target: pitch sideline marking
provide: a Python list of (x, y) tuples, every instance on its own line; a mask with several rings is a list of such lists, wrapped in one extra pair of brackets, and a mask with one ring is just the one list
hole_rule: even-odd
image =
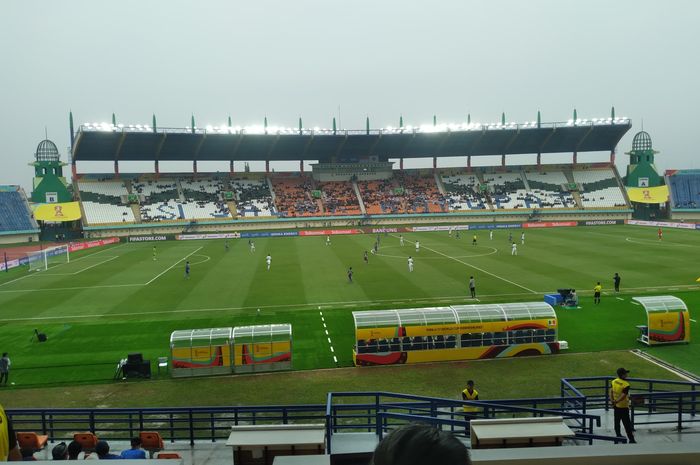
[(644, 360), (655, 365), (664, 369), (686, 380), (691, 382), (695, 382), (695, 380), (690, 378), (666, 365), (662, 364), (658, 362), (652, 358), (646, 357), (647, 353), (640, 351), (638, 352), (633, 350), (631, 353)]
[(181, 262), (197, 252), (203, 248), (203, 245), (198, 248), (184, 257), (180, 259), (168, 268), (157, 275), (152, 279), (143, 285), (146, 286), (150, 284), (156, 280), (161, 276), (166, 273), (177, 265)]
[[(338, 365), (338, 360), (333, 347), (331, 339), (329, 336), (329, 334), (322, 311), (319, 311), (319, 312), (326, 336), (329, 344), (330, 350), (333, 355), (333, 360), (337, 367)], [(318, 308), (321, 309), (320, 305)]]
[[(538, 294), (538, 292), (516, 283), (507, 279), (485, 270), (478, 267), (469, 263), (443, 253), (431, 248), (427, 246), (422, 246), (426, 249), (443, 256), (463, 264), (467, 266), (478, 270), (484, 273), (494, 277), (526, 290), (533, 294)], [(415, 245), (415, 242), (410, 240), (407, 242), (413, 242)], [(395, 234), (391, 236), (396, 237)]]

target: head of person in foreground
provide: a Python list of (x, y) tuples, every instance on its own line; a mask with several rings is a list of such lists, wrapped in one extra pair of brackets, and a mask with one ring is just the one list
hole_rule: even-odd
[(452, 465), (471, 465), (468, 449), (462, 442), (449, 432), (440, 430), (431, 425), (415, 423), (406, 425), (393, 431), (388, 435), (376, 446), (370, 465), (422, 465), (429, 464)]

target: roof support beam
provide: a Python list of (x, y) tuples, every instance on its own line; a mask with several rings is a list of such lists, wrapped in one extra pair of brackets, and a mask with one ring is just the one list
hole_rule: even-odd
[(312, 132), (309, 138), (309, 139), (305, 145), (301, 155), (302, 160), (303, 159), (307, 159), (306, 154), (307, 156), (308, 150), (314, 138), (313, 132)]
[(579, 151), (580, 148), (583, 143), (591, 133), (593, 130), (593, 125), (591, 125), (588, 130), (582, 137), (577, 144), (576, 147), (574, 151), (575, 153)]
[(556, 126), (554, 126), (553, 128), (552, 126), (552, 131), (547, 135), (540, 146), (538, 150), (538, 153), (542, 153), (543, 152), (543, 148), (545, 147), (547, 143), (554, 134), (556, 131)]
[(155, 161), (158, 161), (161, 152), (167, 137), (167, 133), (162, 133), (162, 135), (161, 139), (158, 144), (157, 149), (156, 147), (155, 158), (154, 156)]
[(503, 154), (508, 154), (508, 151), (510, 147), (515, 141), (520, 134), (520, 128), (518, 128), (513, 135), (509, 140), (503, 150)]
[(338, 144), (338, 146), (333, 156), (332, 162), (335, 163), (335, 162), (341, 151), (347, 141), (348, 138), (347, 131), (342, 141)]
[(370, 156), (373, 154), (374, 150), (379, 143), (382, 137), (381, 131), (372, 145), (370, 147), (368, 151), (368, 155)]
[(234, 147), (234, 148), (231, 154), (231, 161), (235, 160), (239, 149), (239, 147), (242, 141), (245, 136), (243, 134), (239, 134), (239, 138), (237, 142)]

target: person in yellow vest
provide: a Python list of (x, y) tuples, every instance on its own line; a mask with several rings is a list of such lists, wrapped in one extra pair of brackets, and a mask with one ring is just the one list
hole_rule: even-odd
[(593, 287), (594, 295), (594, 304), (598, 304), (600, 303), (600, 299), (602, 288), (601, 282), (597, 282), (597, 285)]
[[(473, 380), (468, 380), (466, 389), (462, 390), (462, 399), (472, 401), (479, 400), (479, 395), (477, 390), (475, 389)], [(476, 417), (475, 413), (479, 411), (478, 407), (471, 405), (465, 405), (462, 410), (466, 413), (465, 418), (468, 422), (471, 419)]]
[(22, 457), (17, 442), (16, 435), (8, 418), (2, 406), (0, 404), (0, 461), (21, 461)]
[(621, 436), (620, 425), (621, 421), (624, 426), (626, 434), (630, 443), (636, 443), (633, 432), (633, 428), (631, 423), (629, 411), (630, 397), (630, 383), (626, 381), (629, 371), (624, 368), (618, 368), (617, 373), (617, 378), (611, 382), (610, 397), (614, 412), (614, 428), (617, 436)]

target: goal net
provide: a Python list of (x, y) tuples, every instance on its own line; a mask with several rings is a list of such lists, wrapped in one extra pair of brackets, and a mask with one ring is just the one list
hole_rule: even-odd
[(69, 263), (70, 259), (68, 245), (62, 245), (60, 246), (52, 247), (37, 251), (27, 253), (29, 267), (30, 271), (41, 271), (60, 264)]

